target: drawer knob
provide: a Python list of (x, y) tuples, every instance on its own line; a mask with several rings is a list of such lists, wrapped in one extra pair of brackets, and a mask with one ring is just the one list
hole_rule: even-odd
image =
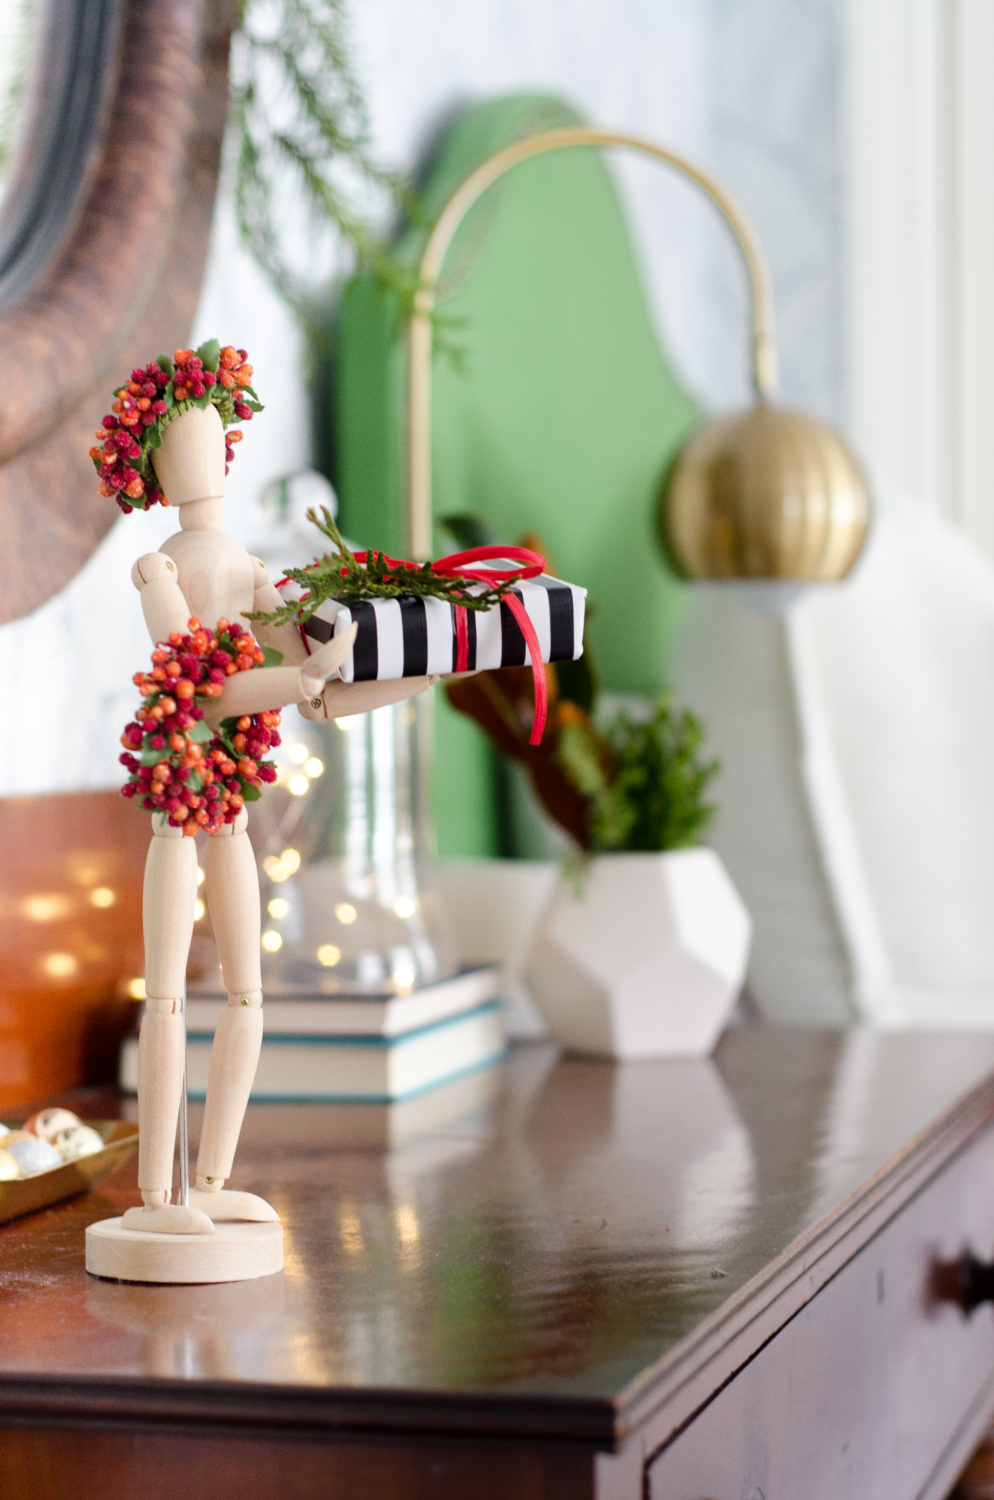
[(933, 1298), (939, 1302), (954, 1302), (968, 1315), (985, 1302), (994, 1302), (994, 1261), (986, 1264), (969, 1250), (965, 1250), (955, 1261), (933, 1263), (931, 1277), (931, 1289)]
[(994, 1302), (994, 1261), (985, 1264), (970, 1251), (966, 1249), (961, 1256), (959, 1262), (959, 1302), (964, 1311), (969, 1314), (984, 1302)]

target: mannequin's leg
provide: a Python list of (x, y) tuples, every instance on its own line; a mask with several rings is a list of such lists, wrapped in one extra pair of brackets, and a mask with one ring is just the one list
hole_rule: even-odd
[(208, 838), (206, 865), (206, 892), (229, 1002), (218, 1024), (212, 1048), (204, 1118), (196, 1172), (197, 1200), (203, 1207), (202, 1196), (218, 1194), (229, 1176), (259, 1056), (263, 1031), (260, 948), (260, 891), (255, 859), (247, 831), (247, 812), (243, 809), (234, 823)]
[(126, 1227), (169, 1232), (212, 1232), (214, 1225), (197, 1210), (170, 1204), (177, 1123), (182, 1090), (185, 1038), (182, 1008), (186, 965), (194, 922), (197, 864), (195, 843), (157, 814), (145, 870), (143, 905), (146, 966), (146, 1008), (139, 1039), (138, 1078), (139, 1138), (139, 1185), (145, 1209), (131, 1209), (125, 1216)]

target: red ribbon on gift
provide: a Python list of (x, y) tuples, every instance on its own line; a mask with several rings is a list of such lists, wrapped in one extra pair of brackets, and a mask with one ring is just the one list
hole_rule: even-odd
[[(511, 578), (515, 580), (533, 578), (545, 571), (545, 559), (529, 549), (498, 545), (473, 548), (438, 559), (431, 564), (431, 571), (439, 575), (495, 587)], [(529, 652), (534, 681), (535, 710), (529, 744), (540, 744), (546, 719), (548, 703), (547, 683), (537, 634), (522, 601), (509, 592), (503, 599), (522, 632)], [(468, 639), (467, 610), (465, 606), (453, 605), (456, 625), (456, 671), (468, 671)], [(419, 565), (382, 554), (389, 570), (420, 572)], [(510, 565), (500, 569), (476, 566), (489, 561), (501, 561)], [(369, 552), (361, 551), (354, 554), (357, 561), (365, 565)]]

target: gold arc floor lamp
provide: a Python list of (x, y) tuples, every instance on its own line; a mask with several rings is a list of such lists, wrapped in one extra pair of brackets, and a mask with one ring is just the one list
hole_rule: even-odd
[(407, 544), (411, 558), (425, 561), (432, 551), (431, 452), (431, 404), (432, 315), (445, 256), (466, 213), (486, 189), (517, 164), (552, 151), (582, 147), (622, 147), (648, 155), (692, 180), (716, 205), (734, 235), (747, 270), (751, 294), (753, 407), (706, 422), (690, 439), (669, 469), (660, 498), (659, 529), (664, 548), (682, 574), (693, 579), (739, 579), (807, 582), (839, 580), (849, 572), (862, 548), (870, 518), (869, 495), (860, 467), (838, 435), (816, 418), (772, 404), (777, 390), (777, 358), (769, 268), (755, 232), (738, 205), (714, 177), (678, 153), (633, 134), (571, 126), (524, 138), (487, 158), (458, 187), (438, 218), (423, 252), (410, 326), (407, 425)]

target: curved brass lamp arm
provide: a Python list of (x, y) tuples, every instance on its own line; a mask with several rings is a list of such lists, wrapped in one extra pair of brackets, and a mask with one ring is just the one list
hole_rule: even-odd
[(419, 266), (419, 286), (411, 319), (408, 392), (408, 444), (407, 543), (412, 559), (427, 560), (431, 551), (431, 462), (430, 389), (433, 311), (444, 258), (463, 218), (482, 193), (507, 171), (524, 160), (555, 150), (572, 147), (619, 146), (641, 152), (669, 165), (695, 183), (718, 207), (736, 240), (747, 269), (751, 291), (753, 340), (751, 369), (755, 391), (762, 402), (776, 393), (777, 361), (770, 276), (765, 257), (754, 230), (734, 200), (714, 177), (676, 152), (638, 136), (584, 127), (568, 127), (525, 138), (493, 154), (468, 176), (446, 204), (428, 240)]

